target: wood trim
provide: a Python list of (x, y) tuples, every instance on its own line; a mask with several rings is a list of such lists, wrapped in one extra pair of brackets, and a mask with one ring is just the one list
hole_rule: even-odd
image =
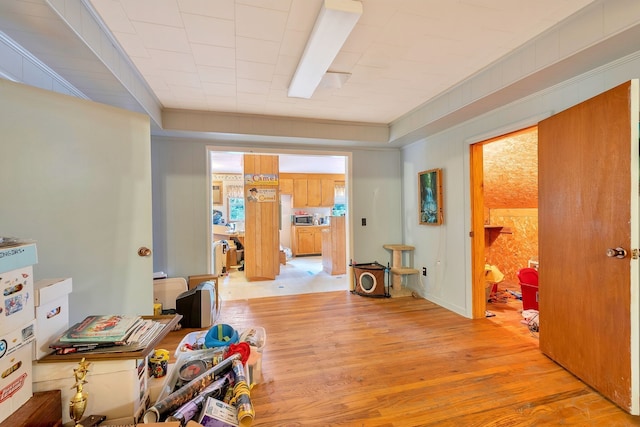
[(486, 301), (485, 286), (483, 278), (485, 260), (484, 247), (485, 243), (484, 222), (483, 167), (483, 143), (478, 143), (470, 146), (470, 163), (471, 171), (470, 175), (471, 201), (471, 249), (472, 283), (472, 315), (473, 319), (485, 317), (486, 305)]

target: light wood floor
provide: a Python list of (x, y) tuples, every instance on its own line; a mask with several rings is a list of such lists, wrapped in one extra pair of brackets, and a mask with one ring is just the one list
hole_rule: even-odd
[[(630, 416), (540, 353), (536, 341), (516, 328), (507, 328), (488, 319), (469, 320), (425, 300), (410, 297), (381, 299), (362, 297), (346, 291), (262, 298), (224, 302), (219, 322), (229, 324), (240, 330), (254, 326), (264, 326), (267, 336), (263, 356), (264, 381), (253, 388), (251, 396), (256, 415), (253, 426), (523, 426), (627, 426), (640, 425), (640, 418)], [(161, 345), (173, 349), (192, 328), (170, 333)]]

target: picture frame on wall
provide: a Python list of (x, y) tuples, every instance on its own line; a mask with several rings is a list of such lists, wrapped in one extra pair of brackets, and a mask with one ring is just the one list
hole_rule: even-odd
[(212, 183), (212, 203), (215, 204), (223, 204), (223, 183), (219, 181), (215, 181), (213, 182)]
[(426, 225), (442, 225), (444, 219), (443, 208), (442, 169), (432, 169), (418, 173), (419, 220), (419, 224)]

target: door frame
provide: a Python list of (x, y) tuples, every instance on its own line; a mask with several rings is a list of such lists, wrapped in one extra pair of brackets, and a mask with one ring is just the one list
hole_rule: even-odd
[(484, 202), (484, 168), (483, 164), (484, 156), (484, 146), (488, 144), (524, 133), (530, 132), (537, 127), (537, 123), (533, 125), (523, 126), (518, 129), (502, 133), (497, 136), (489, 137), (470, 144), (469, 148), (470, 164), (471, 229), (470, 235), (471, 241), (471, 261), (472, 281), (471, 294), (472, 302), (471, 307), (473, 319), (484, 318), (486, 315), (486, 298), (484, 277), (485, 261)]
[[(222, 146), (212, 146), (208, 145), (206, 148), (206, 175), (207, 183), (206, 188), (210, 190), (211, 175), (212, 177), (211, 157), (212, 153), (219, 152), (231, 152), (243, 154), (255, 154), (276, 155), (283, 154), (290, 155), (313, 156), (337, 156), (344, 157), (345, 163), (345, 185), (347, 208), (345, 218), (346, 222), (345, 227), (345, 243), (346, 247), (345, 252), (347, 265), (349, 264), (349, 260), (353, 259), (352, 248), (353, 234), (352, 208), (352, 161), (353, 153), (349, 151), (302, 150), (298, 149), (266, 148)], [(213, 225), (211, 221), (211, 214), (212, 198), (211, 191), (207, 191), (206, 196), (206, 205), (209, 210), (207, 214), (207, 223), (206, 227), (208, 236), (213, 236)], [(212, 244), (207, 244), (207, 271), (212, 272)]]

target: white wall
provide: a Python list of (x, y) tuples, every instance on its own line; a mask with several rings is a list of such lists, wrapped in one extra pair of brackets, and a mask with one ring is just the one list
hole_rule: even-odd
[[(207, 235), (209, 178), (207, 174), (207, 147), (212, 145), (208, 141), (153, 137), (152, 142), (152, 165), (154, 237), (154, 271), (163, 271), (170, 276), (184, 277), (195, 274), (207, 273), (207, 247), (209, 240)], [(369, 262), (378, 261), (386, 265), (391, 256), (381, 246), (387, 243), (397, 243), (401, 241), (401, 198), (400, 151), (396, 149), (383, 150), (352, 150), (352, 164), (348, 167), (351, 201), (347, 209), (347, 228), (354, 217), (353, 233), (350, 237), (351, 247), (346, 249), (352, 253), (354, 262)], [(359, 220), (363, 217), (367, 217), (367, 227), (362, 227)]]
[(140, 246), (152, 247), (151, 212), (151, 176), (149, 118), (144, 115), (0, 79), (0, 128), (3, 132), (0, 147), (0, 193), (3, 199), (0, 214), (0, 236), (34, 239), (37, 244), (38, 262), (34, 267), (35, 280), (72, 277), (73, 290), (69, 297), (69, 319), (74, 324), (90, 314), (153, 314), (152, 263), (150, 258), (137, 256)]
[[(427, 298), (466, 317), (472, 317), (471, 296), (471, 251), (469, 233), (471, 229), (469, 145), (473, 143), (532, 125), (547, 117), (631, 79), (640, 77), (640, 51), (629, 56), (497, 109), (405, 147), (402, 152), (403, 171), (403, 216), (405, 220), (403, 231), (405, 243), (416, 246), (415, 256), (416, 265), (428, 267), (428, 276), (415, 288)], [(444, 204), (445, 216), (444, 225), (439, 227), (417, 225), (417, 173), (432, 168), (443, 168)]]

